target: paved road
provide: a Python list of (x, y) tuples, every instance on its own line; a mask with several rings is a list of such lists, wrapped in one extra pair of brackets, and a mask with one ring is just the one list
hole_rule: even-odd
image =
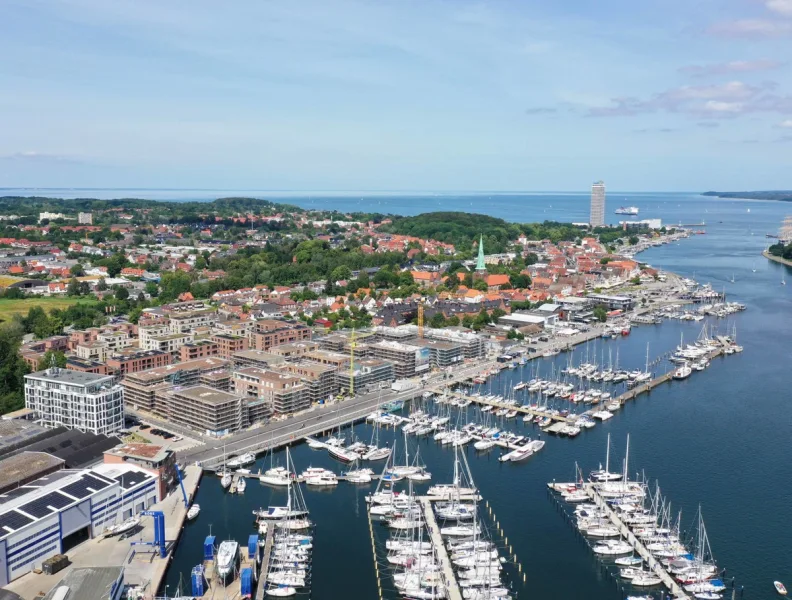
[[(236, 455), (249, 451), (261, 452), (273, 446), (278, 446), (363, 418), (370, 413), (381, 403), (414, 398), (425, 390), (437, 388), (446, 383), (456, 383), (469, 378), (493, 366), (491, 361), (483, 361), (465, 365), (454, 372), (449, 380), (443, 372), (431, 375), (424, 386), (402, 392), (394, 392), (388, 391), (359, 394), (355, 398), (328, 405), (318, 406), (297, 416), (281, 421), (276, 421), (257, 428), (237, 433), (223, 440), (210, 440), (202, 438), (205, 444), (179, 452), (181, 458), (193, 463), (198, 462), (205, 466), (212, 465), (222, 460), (224, 450), (227, 455)], [(144, 415), (139, 415), (143, 420), (170, 430), (174, 428), (163, 420)]]

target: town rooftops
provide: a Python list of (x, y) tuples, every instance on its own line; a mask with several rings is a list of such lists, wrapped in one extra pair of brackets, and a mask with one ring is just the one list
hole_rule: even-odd
[(170, 365), (166, 365), (127, 375), (127, 377), (139, 380), (155, 380), (164, 378), (181, 371), (192, 370), (197, 369), (207, 371), (214, 369), (224, 369), (230, 365), (228, 360), (216, 357), (206, 357)]
[(0, 461), (0, 490), (6, 490), (7, 487), (18, 485), (18, 482), (25, 482), (39, 474), (56, 470), (62, 467), (65, 462), (61, 459), (43, 452), (21, 452), (21, 453), (11, 456)]

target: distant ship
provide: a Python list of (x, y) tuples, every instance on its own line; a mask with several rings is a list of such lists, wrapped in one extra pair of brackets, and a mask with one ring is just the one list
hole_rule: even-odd
[(621, 207), (615, 210), (615, 214), (632, 215), (638, 215), (640, 210), (636, 207), (632, 206), (630, 207)]

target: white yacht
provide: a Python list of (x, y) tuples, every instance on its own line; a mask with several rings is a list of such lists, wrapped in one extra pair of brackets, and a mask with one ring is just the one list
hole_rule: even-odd
[(227, 462), (227, 467), (234, 469), (246, 466), (255, 463), (256, 457), (255, 453), (249, 452), (233, 458)]
[(688, 378), (692, 374), (692, 370), (688, 363), (684, 363), (672, 373), (672, 379), (680, 380)]
[(239, 554), (239, 546), (238, 542), (232, 540), (222, 541), (218, 549), (216, 557), (216, 563), (218, 574), (221, 578), (225, 578), (234, 573)]
[(193, 503), (190, 507), (186, 514), (186, 518), (188, 521), (197, 518), (200, 512), (200, 505)]

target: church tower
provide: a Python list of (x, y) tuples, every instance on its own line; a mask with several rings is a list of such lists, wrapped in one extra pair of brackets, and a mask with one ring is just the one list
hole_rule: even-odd
[(487, 276), (487, 270), (485, 262), (484, 254), (483, 241), (483, 234), (482, 234), (479, 241), (478, 250), (478, 256), (474, 275), (474, 279), (485, 279)]

